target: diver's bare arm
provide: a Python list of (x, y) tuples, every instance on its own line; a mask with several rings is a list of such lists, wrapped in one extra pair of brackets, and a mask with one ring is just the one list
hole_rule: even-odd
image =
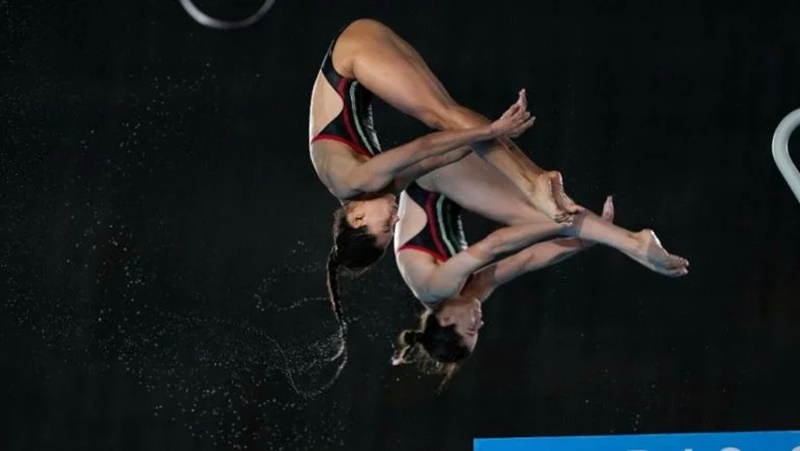
[(429, 295), (429, 300), (440, 300), (452, 297), (458, 294), (469, 277), (481, 268), (489, 264), (502, 254), (523, 248), (541, 239), (558, 233), (564, 227), (553, 222), (541, 222), (506, 227), (496, 230), (471, 246), (436, 267), (424, 280), (424, 286), (420, 291)]
[(422, 302), (438, 302), (457, 295), (469, 277), (471, 275), (489, 262), (474, 256), (468, 252), (464, 251), (455, 255), (442, 264), (431, 265), (426, 274), (419, 272), (418, 282), (411, 289)]
[[(346, 178), (351, 191), (363, 193), (377, 192), (390, 185), (397, 176), (414, 165), (428, 158), (444, 155), (454, 150), (460, 155), (460, 148), (476, 142), (503, 136), (518, 136), (533, 125), (533, 121), (529, 112), (522, 105), (514, 104), (497, 120), (491, 123), (465, 129), (434, 132), (395, 148), (386, 151), (349, 171)], [(429, 161), (428, 171), (452, 162), (447, 158)]]
[[(464, 289), (463, 293), (477, 297), (482, 302), (487, 299), (497, 287), (525, 273), (539, 269), (559, 262), (581, 251), (592, 247), (595, 242), (576, 237), (569, 238), (559, 238), (536, 244), (529, 247), (478, 272)], [(604, 221), (613, 222), (615, 214), (615, 209), (612, 196), (608, 196), (605, 201), (601, 216)], [(587, 209), (585, 214), (591, 213)]]
[(544, 242), (535, 244), (480, 271), (475, 276), (464, 290), (464, 294), (473, 296), (483, 302), (491, 295), (496, 288), (526, 273), (540, 269), (560, 262), (586, 248), (579, 238), (558, 238)]
[(480, 140), (492, 135), (491, 127), (482, 127), (464, 130), (437, 132), (427, 135), (395, 148), (385, 151), (364, 163), (352, 169), (347, 176), (350, 190), (364, 193), (377, 192), (390, 185), (397, 175), (411, 166), (427, 158), (443, 154), (476, 140)]

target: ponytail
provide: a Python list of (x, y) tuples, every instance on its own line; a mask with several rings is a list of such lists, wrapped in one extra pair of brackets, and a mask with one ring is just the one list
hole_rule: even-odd
[(392, 364), (396, 366), (401, 364), (416, 363), (420, 370), (426, 373), (442, 374), (444, 377), (436, 392), (441, 393), (465, 359), (469, 357), (472, 352), (463, 342), (463, 338), (455, 331), (455, 325), (441, 326), (436, 316), (436, 310), (427, 309), (420, 317), (420, 323), (418, 329), (407, 329), (402, 331), (398, 338), (399, 348), (392, 357)]
[(328, 297), (337, 322), (339, 326), (339, 335), (341, 339), (341, 345), (334, 358), (338, 358), (341, 355), (346, 352), (346, 322), (344, 321), (343, 312), (339, 291), (338, 283), (339, 269), (339, 262), (334, 248), (329, 253), (326, 266), (327, 276), (327, 281)]
[(333, 248), (329, 254), (326, 267), (327, 271), (327, 286), (329, 299), (338, 323), (343, 324), (343, 317), (341, 300), (339, 294), (338, 281), (339, 265), (335, 251)]
[(347, 205), (343, 206), (335, 211), (333, 225), (333, 246), (328, 255), (326, 266), (328, 298), (337, 322), (342, 343), (340, 354), (346, 351), (346, 337), (347, 323), (344, 317), (342, 303), (339, 290), (339, 277), (340, 273), (350, 276), (356, 276), (364, 272), (380, 258), (385, 251), (385, 247), (380, 247), (376, 245), (374, 236), (368, 232), (366, 225), (356, 228), (352, 227), (347, 221)]

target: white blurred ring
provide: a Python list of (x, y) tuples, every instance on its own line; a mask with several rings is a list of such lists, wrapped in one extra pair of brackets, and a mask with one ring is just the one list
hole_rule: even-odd
[(194, 4), (192, 0), (179, 0), (182, 6), (192, 18), (202, 25), (212, 28), (219, 29), (233, 29), (244, 28), (253, 24), (262, 18), (274, 4), (276, 0), (265, 0), (259, 9), (252, 15), (241, 20), (233, 21), (220, 20), (212, 17), (203, 12)]

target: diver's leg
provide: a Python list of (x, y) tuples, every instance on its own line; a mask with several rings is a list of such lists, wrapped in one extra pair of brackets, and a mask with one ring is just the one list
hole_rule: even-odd
[[(373, 20), (363, 19), (352, 23), (341, 35), (334, 51), (334, 61), (338, 61), (337, 68), (344, 75), (354, 77), (369, 90), (396, 108), (420, 120), (433, 128), (444, 129), (461, 129), (487, 125), (491, 122), (483, 116), (455, 102), (438, 79), (414, 49), (387, 27)], [(512, 181), (534, 207), (558, 222), (565, 222), (580, 209), (564, 194), (560, 174), (555, 171), (546, 171), (535, 165), (510, 139), (502, 138), (477, 144), (472, 147), (479, 155)]]
[[(492, 167), (474, 155), (469, 155), (459, 161), (435, 170), (416, 181), (424, 188), (441, 193), (467, 210), (496, 221), (511, 225), (530, 223), (552, 223), (553, 221), (529, 205), (520, 191), (511, 182)], [(558, 234), (565, 236), (572, 236), (606, 245), (616, 249), (652, 270), (664, 274), (672, 274), (678, 269), (688, 266), (688, 262), (683, 258), (669, 254), (663, 247), (653, 232), (647, 229), (637, 232), (633, 232), (610, 222), (585, 209), (581, 214), (576, 215), (571, 226), (561, 225)]]

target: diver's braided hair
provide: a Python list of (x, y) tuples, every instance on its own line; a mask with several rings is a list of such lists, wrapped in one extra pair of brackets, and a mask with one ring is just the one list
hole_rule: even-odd
[(327, 271), (327, 286), (329, 299), (338, 323), (344, 327), (343, 313), (340, 296), (339, 297), (338, 279), (339, 265), (335, 250), (333, 248), (329, 253), (326, 267)]
[(376, 245), (375, 237), (369, 233), (365, 225), (357, 228), (351, 226), (347, 220), (347, 203), (334, 212), (333, 233), (334, 244), (328, 255), (326, 267), (328, 296), (337, 321), (342, 329), (342, 338), (344, 343), (347, 324), (344, 315), (339, 289), (338, 277), (341, 272), (353, 276), (361, 275), (384, 255), (385, 249)]

